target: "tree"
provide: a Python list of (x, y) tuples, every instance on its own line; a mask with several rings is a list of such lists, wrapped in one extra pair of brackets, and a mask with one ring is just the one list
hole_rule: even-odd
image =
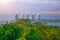
[(21, 33), (22, 29), (18, 27), (11, 24), (6, 24), (2, 25), (2, 27), (0, 29), (0, 40), (15, 40), (20, 37), (21, 37)]

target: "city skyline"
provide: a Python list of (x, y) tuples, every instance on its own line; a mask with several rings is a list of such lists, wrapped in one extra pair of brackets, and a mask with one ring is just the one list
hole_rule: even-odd
[[(14, 16), (15, 16), (15, 14), (23, 15), (22, 14), (43, 14), (44, 15), (44, 14), (52, 14), (55, 19), (55, 16), (54, 16), (56, 14), (60, 15), (60, 1), (59, 0), (0, 0), (0, 20), (12, 20), (16, 18)], [(45, 18), (48, 18), (44, 16)], [(59, 19), (59, 16), (58, 16), (58, 19)], [(51, 15), (49, 16), (50, 17)], [(53, 15), (54, 14), (54, 15)], [(47, 15), (48, 16), (48, 15)], [(57, 17), (56, 17), (57, 18)]]

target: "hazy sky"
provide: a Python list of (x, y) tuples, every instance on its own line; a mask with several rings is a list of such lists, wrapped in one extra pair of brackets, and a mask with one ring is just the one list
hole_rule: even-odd
[(58, 0), (1, 0), (3, 1), (0, 0), (0, 14), (5, 13), (5, 14), (10, 13), (11, 14), (12, 13), (16, 14), (15, 13), (28, 12), (32, 12), (30, 11), (35, 12), (36, 12), (39, 11), (37, 12), (44, 11), (51, 11), (55, 12), (58, 11), (59, 13), (60, 9), (60, 1)]
[(0, 19), (8, 19), (12, 18), (13, 19), (15, 15), (13, 14), (17, 14), (28, 13), (32, 13), (37, 12), (38, 13), (42, 12), (47, 13), (56, 13), (56, 12), (60, 13), (60, 1), (58, 0), (0, 0)]

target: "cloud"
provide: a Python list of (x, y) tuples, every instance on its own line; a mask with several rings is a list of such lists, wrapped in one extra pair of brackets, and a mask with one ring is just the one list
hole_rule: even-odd
[(55, 5), (60, 4), (60, 1), (54, 1), (44, 0), (46, 1), (42, 0), (16, 0), (14, 1), (19, 1), (21, 3), (34, 3), (45, 4), (54, 4)]
[(56, 2), (57, 1), (45, 1), (46, 4), (54, 4), (57, 5), (55, 4), (60, 4), (60, 1)]
[(14, 1), (16, 2), (25, 3), (35, 3), (46, 4), (56, 4), (54, 5), (59, 4), (60, 4), (60, 1), (58, 0), (8, 0), (11, 1), (15, 2)]

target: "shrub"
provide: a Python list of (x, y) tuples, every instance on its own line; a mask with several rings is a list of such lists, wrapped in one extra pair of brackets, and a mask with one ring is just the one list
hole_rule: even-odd
[(37, 34), (36, 33), (34, 30), (31, 30), (29, 34), (26, 36), (26, 40), (42, 40), (42, 38)]
[(22, 29), (11, 24), (4, 24), (6, 25), (2, 25), (2, 27), (0, 29), (0, 40), (15, 40), (20, 37), (21, 37), (21, 33)]

